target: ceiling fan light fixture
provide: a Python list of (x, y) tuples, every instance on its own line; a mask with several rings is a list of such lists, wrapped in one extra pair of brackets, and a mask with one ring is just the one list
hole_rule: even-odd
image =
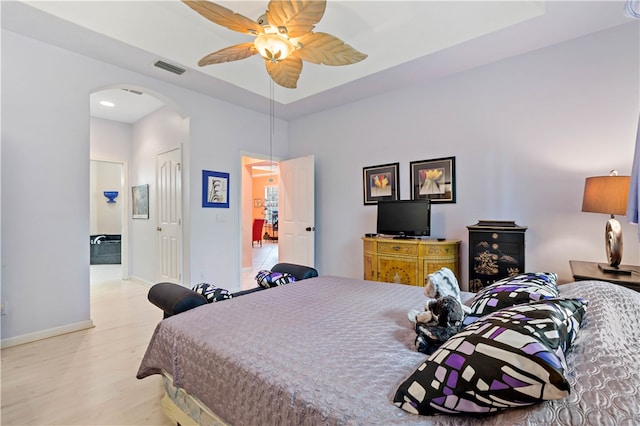
[(263, 58), (272, 62), (278, 62), (287, 58), (295, 49), (293, 45), (286, 37), (273, 33), (265, 33), (257, 36), (254, 42), (255, 47)]
[(367, 55), (358, 51), (338, 38), (326, 33), (314, 33), (315, 24), (319, 22), (324, 14), (327, 0), (270, 0), (266, 12), (255, 21), (218, 4), (204, 0), (182, 0), (186, 5), (205, 18), (216, 24), (241, 33), (256, 37), (253, 41), (234, 45), (212, 52), (199, 60), (198, 65), (203, 66), (241, 60), (258, 54), (266, 60), (266, 69), (273, 82), (285, 88), (295, 89), (303, 66), (303, 61), (334, 66), (354, 64), (365, 59)]

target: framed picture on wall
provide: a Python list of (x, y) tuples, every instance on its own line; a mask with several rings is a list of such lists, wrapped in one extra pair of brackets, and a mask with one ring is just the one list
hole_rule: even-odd
[(148, 183), (143, 185), (133, 186), (132, 189), (132, 219), (149, 219), (149, 187)]
[(364, 205), (376, 205), (378, 201), (385, 200), (398, 200), (400, 195), (399, 192), (399, 163), (392, 163), (382, 165), (367, 167), (363, 167), (363, 191)]
[(411, 199), (428, 199), (433, 203), (456, 203), (455, 183), (455, 157), (447, 157), (429, 160), (415, 161), (410, 163), (410, 169)]
[(209, 208), (229, 208), (229, 173), (203, 170), (202, 175), (202, 207)]

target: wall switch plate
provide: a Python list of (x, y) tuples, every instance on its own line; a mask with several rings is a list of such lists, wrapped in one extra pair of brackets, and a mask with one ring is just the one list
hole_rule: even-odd
[(5, 301), (0, 304), (0, 315), (7, 315), (7, 302)]

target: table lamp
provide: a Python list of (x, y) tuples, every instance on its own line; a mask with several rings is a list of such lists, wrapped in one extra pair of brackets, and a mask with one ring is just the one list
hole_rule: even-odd
[(599, 268), (606, 273), (628, 274), (632, 271), (619, 268), (621, 261), (623, 248), (622, 231), (620, 223), (616, 220), (614, 215), (621, 215), (626, 214), (630, 180), (630, 176), (618, 176), (615, 170), (608, 176), (586, 177), (583, 199), (582, 212), (588, 212), (609, 214), (610, 218), (607, 222), (605, 230), (605, 247), (609, 264), (598, 264)]

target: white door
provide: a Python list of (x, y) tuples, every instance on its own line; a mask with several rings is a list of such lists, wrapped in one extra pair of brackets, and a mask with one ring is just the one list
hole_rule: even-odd
[(159, 258), (157, 275), (159, 281), (172, 282), (180, 284), (182, 280), (182, 224), (181, 218), (182, 214), (181, 161), (181, 150), (179, 148), (159, 154), (157, 159), (158, 221), (157, 229), (158, 233), (158, 248)]
[(279, 169), (278, 232), (278, 261), (315, 267), (314, 252), (315, 234), (314, 207), (314, 156), (308, 156), (279, 162)]

